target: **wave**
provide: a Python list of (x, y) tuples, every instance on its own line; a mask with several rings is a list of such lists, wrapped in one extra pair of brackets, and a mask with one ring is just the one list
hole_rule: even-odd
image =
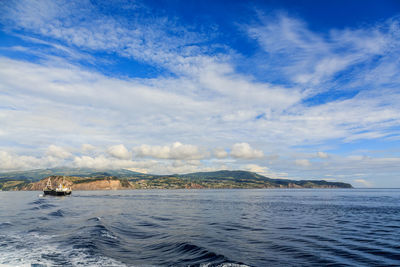
[(45, 203), (47, 200), (44, 198), (40, 198), (36, 200), (29, 203), (27, 204), (32, 205), (39, 205)]
[[(122, 225), (119, 223), (111, 226), (111, 228), (117, 235), (125, 237), (129, 239), (140, 239), (144, 240), (145, 239), (149, 239), (157, 237), (160, 237), (160, 233), (156, 231), (156, 229), (153, 230), (145, 228), (147, 227), (143, 223), (139, 224), (143, 227), (137, 227), (130, 225)], [(152, 228), (156, 228), (150, 225), (152, 224), (149, 224), (151, 229)]]
[(52, 212), (51, 211), (48, 215), (50, 216), (57, 217), (64, 217), (65, 215), (65, 211), (64, 211), (60, 209), (59, 210)]
[(48, 209), (52, 208), (57, 207), (56, 205), (45, 203), (46, 204), (42, 204), (31, 208), (28, 210), (35, 210)]
[(0, 222), (0, 229), (2, 229), (10, 227), (13, 225), (11, 222)]
[[(217, 265), (222, 264), (229, 261), (225, 256), (209, 250), (203, 247), (187, 242), (162, 242), (146, 246), (146, 250), (152, 251), (152, 253), (158, 254), (162, 258), (168, 258), (168, 255), (176, 260), (175, 265), (197, 265), (206, 263), (213, 266)], [(167, 264), (166, 261), (165, 263), (161, 263), (161, 265)]]

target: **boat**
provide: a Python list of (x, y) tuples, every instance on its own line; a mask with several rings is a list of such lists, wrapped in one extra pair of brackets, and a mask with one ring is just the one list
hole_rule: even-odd
[(72, 191), (71, 188), (69, 188), (64, 185), (65, 184), (64, 177), (63, 179), (63, 183), (60, 183), (58, 187), (57, 188), (53, 188), (52, 185), (50, 177), (49, 177), (45, 188), (43, 189), (44, 195), (61, 196), (71, 195)]

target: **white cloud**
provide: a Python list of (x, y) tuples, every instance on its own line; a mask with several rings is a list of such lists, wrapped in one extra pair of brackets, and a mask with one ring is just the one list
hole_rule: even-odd
[(168, 146), (154, 146), (146, 145), (142, 145), (139, 147), (134, 148), (134, 150), (139, 157), (152, 157), (157, 158), (166, 159), (170, 158), (170, 147)]
[(43, 157), (38, 157), (23, 155), (17, 155), (13, 153), (10, 153), (6, 151), (0, 151), (0, 171), (14, 171), (27, 170), (44, 168), (60, 166), (63, 166), (64, 161), (59, 158), (51, 156)]
[(247, 159), (251, 159), (260, 158), (264, 156), (264, 153), (260, 150), (254, 149), (247, 143), (237, 143), (233, 145), (231, 150), (230, 155), (235, 158)]
[(135, 161), (128, 159), (121, 159), (113, 157), (108, 157), (105, 155), (100, 155), (96, 156), (75, 156), (71, 165), (71, 166), (81, 168), (92, 168), (101, 170), (114, 169), (129, 169), (139, 171), (145, 173), (149, 172), (154, 173), (160, 163), (157, 161), (151, 160)]
[(58, 146), (52, 145), (50, 145), (47, 150), (46, 153), (49, 157), (50, 156), (62, 159), (68, 158), (72, 156), (72, 155), (70, 152), (63, 148)]
[(175, 160), (171, 161), (157, 160), (143, 160), (141, 161), (125, 160), (114, 158), (110, 158), (103, 155), (98, 156), (94, 157), (87, 156), (75, 157), (72, 166), (82, 168), (93, 168), (101, 170), (114, 169), (120, 169), (122, 168), (144, 173), (161, 174), (166, 174), (185, 173), (201, 171), (210, 171), (219, 170), (219, 166), (205, 166), (201, 161), (195, 160)]
[[(199, 145), (206, 142), (203, 132), (207, 132), (207, 141), (214, 144), (227, 145), (242, 140), (250, 140), (258, 143), (260, 138), (270, 140), (270, 144), (290, 146), (300, 143), (311, 143), (322, 142), (332, 139), (345, 139), (349, 142), (367, 138), (382, 138), (393, 133), (391, 128), (400, 123), (400, 111), (396, 104), (400, 100), (399, 92), (392, 90), (381, 94), (361, 93), (349, 99), (335, 101), (316, 106), (308, 107), (301, 104), (302, 96), (297, 88), (286, 89), (268, 84), (255, 82), (247, 77), (233, 72), (232, 66), (228, 65), (223, 72), (217, 68), (221, 65), (213, 61), (201, 66), (192, 76), (181, 76), (177, 78), (138, 79), (132, 80), (111, 78), (66, 63), (58, 64), (47, 62), (39, 64), (0, 58), (0, 78), (3, 83), (0, 89), (5, 92), (4, 101), (15, 106), (15, 110), (2, 110), (1, 124), (8, 129), (3, 138), (16, 138), (25, 142), (30, 138), (35, 138), (39, 144), (45, 135), (47, 140), (55, 143), (54, 136), (71, 134), (75, 131), (80, 132), (84, 142), (108, 143), (126, 139), (133, 132), (132, 140), (141, 137), (140, 143), (148, 143), (149, 132), (153, 131), (157, 139), (165, 143), (177, 140), (184, 142), (194, 142)], [(27, 135), (23, 128), (29, 128), (35, 135)], [(183, 140), (181, 132), (191, 132)], [(29, 100), (32, 106), (28, 107), (24, 104)], [(17, 79), (24, 74), (25, 80)], [(118, 134), (112, 129), (119, 128)], [(136, 114), (129, 117), (125, 114)]]
[(246, 170), (250, 170), (248, 171), (253, 172), (263, 175), (267, 175), (268, 172), (269, 174), (269, 168), (264, 166), (260, 166), (256, 164), (249, 164), (245, 166)]
[[(201, 61), (197, 56), (199, 50), (194, 44), (206, 40), (206, 36), (189, 30), (177, 24), (175, 20), (164, 16), (157, 16), (155, 10), (149, 10), (144, 5), (136, 6), (130, 14), (130, 20), (120, 20), (110, 15), (100, 12), (96, 5), (84, 0), (77, 2), (73, 1), (61, 0), (56, 3), (52, 1), (35, 1), (24, 0), (3, 5), (4, 20), (8, 21), (8, 26), (34, 33), (36, 35), (48, 37), (61, 41), (71, 46), (83, 48), (83, 50), (102, 51), (119, 54), (121, 56), (162, 65), (176, 71), (191, 71), (193, 63)], [(144, 17), (145, 13), (152, 14)]]
[(202, 159), (209, 155), (197, 146), (188, 144), (183, 144), (179, 142), (176, 142), (172, 144), (167, 146), (158, 146), (142, 145), (138, 147), (134, 148), (138, 156), (145, 157), (150, 157), (162, 159), (182, 159), (187, 160)]
[(307, 167), (311, 166), (311, 162), (309, 160), (305, 159), (296, 159), (295, 162), (296, 165), (299, 166), (303, 167)]
[(107, 153), (113, 157), (120, 159), (129, 159), (133, 156), (132, 155), (127, 149), (124, 145), (120, 144), (121, 145), (116, 145), (112, 146), (107, 149)]
[(87, 156), (75, 157), (73, 161), (73, 166), (80, 168), (91, 168), (103, 170), (108, 169), (115, 169), (126, 168), (135, 167), (136, 163), (133, 161), (129, 160), (125, 160), (114, 158), (108, 158), (103, 155), (99, 155), (101, 156), (93, 157)]
[(271, 178), (288, 179), (288, 173), (284, 172), (276, 172), (271, 170), (267, 167), (266, 166), (262, 166), (255, 164), (248, 164), (241, 167), (245, 170), (249, 170), (248, 171), (257, 173), (264, 176)]
[(39, 159), (33, 158), (35, 157), (25, 156), (19, 156), (13, 155), (5, 151), (0, 151), (0, 169), (3, 170), (13, 170), (26, 169), (36, 164), (40, 164), (40, 163)]
[[(260, 23), (248, 27), (247, 31), (250, 37), (258, 41), (260, 45), (268, 54), (270, 63), (268, 66), (274, 70), (284, 74), (294, 82), (314, 87), (309, 89), (307, 93), (316, 93), (330, 89), (329, 85), (315, 87), (321, 83), (330, 82), (334, 75), (355, 65), (368, 62), (375, 56), (380, 56), (398, 52), (392, 45), (400, 42), (397, 34), (399, 27), (398, 21), (392, 19), (378, 25), (367, 28), (336, 30), (332, 30), (325, 36), (311, 31), (306, 23), (302, 20), (291, 17), (286, 14), (281, 13), (274, 16), (259, 16)], [(362, 70), (364, 74), (370, 72)]]

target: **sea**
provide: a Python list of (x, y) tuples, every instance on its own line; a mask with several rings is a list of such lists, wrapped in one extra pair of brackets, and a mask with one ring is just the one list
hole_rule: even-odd
[(22, 192), (0, 192), (0, 266), (31, 266), (35, 267), (52, 266), (224, 266), (228, 267), (251, 266), (400, 266), (400, 189), (259, 189), (193, 190), (137, 190), (115, 191), (74, 191), (71, 196), (62, 197), (42, 196), (40, 191)]

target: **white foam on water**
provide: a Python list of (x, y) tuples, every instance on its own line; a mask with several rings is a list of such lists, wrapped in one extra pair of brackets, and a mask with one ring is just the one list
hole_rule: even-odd
[(102, 231), (101, 234), (102, 237), (104, 237), (116, 240), (119, 239), (112, 234), (108, 232), (104, 231)]
[[(9, 234), (3, 237), (1, 244), (7, 246), (2, 246), (2, 250), (0, 250), (0, 264), (12, 266), (23, 266), (28, 265), (29, 267), (31, 263), (46, 263), (46, 261), (36, 256), (50, 249), (49, 245), (45, 246), (42, 245), (43, 241), (38, 240), (45, 238), (40, 236), (35, 236), (38, 234), (31, 234), (21, 235)], [(40, 242), (32, 242), (34, 239)]]
[(126, 265), (113, 259), (104, 256), (92, 255), (87, 254), (85, 249), (76, 249), (72, 247), (61, 247), (50, 243), (52, 236), (40, 235), (37, 233), (30, 233), (21, 235), (10, 234), (0, 237), (4, 241), (0, 241), (0, 244), (4, 245), (0, 251), (0, 267), (19, 266), (23, 267), (28, 266), (34, 266), (41, 267), (58, 265), (60, 264), (48, 259), (42, 257), (47, 255), (49, 259), (53, 255), (59, 255), (61, 259), (67, 261), (68, 265), (79, 266), (126, 266)]
[(17, 265), (12, 265), (4, 264), (0, 264), (0, 267), (31, 267), (31, 264), (27, 264)]

